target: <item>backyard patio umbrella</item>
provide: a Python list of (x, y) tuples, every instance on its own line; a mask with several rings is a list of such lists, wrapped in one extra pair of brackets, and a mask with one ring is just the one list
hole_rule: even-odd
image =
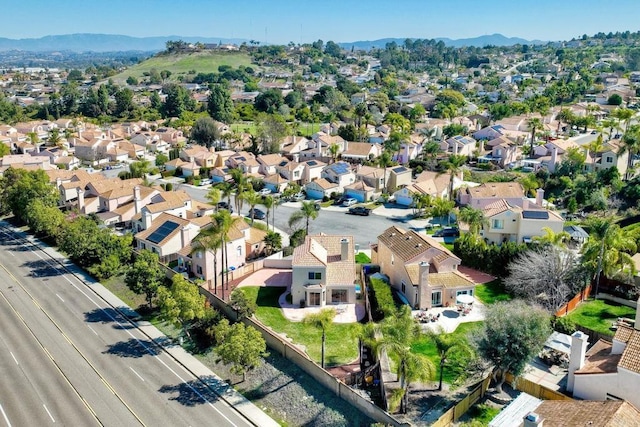
[(474, 302), (474, 298), (472, 295), (466, 294), (461, 294), (457, 296), (456, 301), (459, 303), (466, 304), (470, 304)]

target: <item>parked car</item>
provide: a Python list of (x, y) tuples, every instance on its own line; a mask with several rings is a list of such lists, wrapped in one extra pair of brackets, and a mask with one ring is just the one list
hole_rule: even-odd
[(459, 237), (460, 233), (459, 234), (459, 229), (456, 227), (446, 227), (436, 231), (433, 235), (435, 237)]
[(317, 212), (318, 211), (320, 210), (322, 206), (321, 207), (321, 202), (319, 201), (315, 201), (314, 204), (314, 208)]
[(347, 213), (349, 214), (363, 216), (369, 216), (371, 211), (371, 209), (361, 206), (357, 206), (359, 207), (350, 207)]
[(265, 212), (259, 209), (255, 208), (254, 209), (250, 209), (248, 212), (247, 217), (260, 220), (265, 220), (266, 216)]
[(262, 196), (266, 196), (270, 194), (271, 194), (272, 191), (268, 188), (265, 187), (258, 191), (258, 194)]
[(352, 206), (358, 203), (358, 201), (354, 198), (348, 198), (343, 201), (342, 205), (346, 207)]
[(302, 191), (291, 196), (291, 200), (294, 201), (302, 201), (306, 199), (306, 195)]
[(223, 201), (216, 204), (218, 209), (223, 209), (227, 210), (231, 213), (233, 213), (234, 212), (232, 207), (226, 202)]

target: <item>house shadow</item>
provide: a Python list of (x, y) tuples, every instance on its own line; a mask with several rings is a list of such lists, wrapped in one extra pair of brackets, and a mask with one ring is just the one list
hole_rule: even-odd
[(209, 402), (216, 401), (220, 398), (218, 395), (209, 388), (211, 387), (216, 388), (217, 385), (223, 385), (222, 382), (212, 377), (205, 377), (201, 377), (201, 380), (193, 380), (173, 385), (164, 385), (158, 390), (162, 393), (169, 394), (176, 394), (169, 399), (176, 401), (185, 406), (191, 407)]
[(257, 300), (258, 306), (263, 307), (274, 307), (281, 308), (278, 302), (280, 296), (285, 292), (287, 288), (281, 286), (273, 287), (260, 287), (258, 291)]
[(287, 287), (291, 284), (292, 276), (292, 272), (278, 272), (277, 274), (273, 274), (268, 278), (264, 281), (265, 286), (278, 287)]
[(161, 353), (156, 344), (156, 342), (148, 340), (139, 340), (132, 338), (126, 341), (121, 341), (107, 346), (107, 350), (103, 351), (103, 354), (112, 354), (121, 357), (140, 358), (149, 355), (155, 356)]

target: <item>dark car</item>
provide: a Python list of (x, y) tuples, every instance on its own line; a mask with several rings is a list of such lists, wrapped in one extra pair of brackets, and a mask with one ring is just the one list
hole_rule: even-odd
[(265, 220), (266, 216), (265, 212), (259, 209), (250, 209), (247, 215), (247, 217), (260, 220)]
[(353, 215), (368, 216), (370, 215), (371, 209), (361, 206), (357, 207), (353, 207), (348, 209), (348, 213)]
[(228, 203), (223, 201), (218, 203), (217, 204), (218, 209), (223, 209), (227, 210), (231, 213), (233, 213), (233, 209)]
[(445, 227), (447, 228), (440, 229), (436, 231), (433, 235), (435, 237), (459, 237), (460, 233), (459, 234), (459, 229), (456, 227)]

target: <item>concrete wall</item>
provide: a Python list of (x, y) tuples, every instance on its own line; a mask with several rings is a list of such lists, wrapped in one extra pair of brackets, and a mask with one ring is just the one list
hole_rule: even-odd
[(640, 406), (640, 395), (638, 392), (638, 385), (640, 382), (640, 377), (637, 373), (618, 367), (618, 372), (609, 374), (584, 374), (575, 376), (574, 393), (574, 398), (589, 400), (603, 401), (607, 399), (607, 393), (617, 397), (628, 401), (636, 407)]
[(292, 269), (292, 257), (285, 258), (282, 251), (279, 252), (268, 257), (263, 260), (263, 264), (264, 268)]
[(629, 307), (637, 309), (637, 301), (628, 300), (604, 293), (598, 293), (597, 298), (600, 299), (611, 301)]

